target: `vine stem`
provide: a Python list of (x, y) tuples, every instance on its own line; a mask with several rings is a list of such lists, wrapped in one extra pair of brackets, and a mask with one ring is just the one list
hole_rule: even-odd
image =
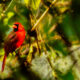
[(40, 22), (45, 16), (48, 12), (50, 8), (51, 8), (53, 4), (55, 4), (57, 0), (54, 0), (51, 4), (45, 11), (42, 15), (37, 21), (33, 27), (32, 27), (31, 31), (32, 31), (37, 27)]

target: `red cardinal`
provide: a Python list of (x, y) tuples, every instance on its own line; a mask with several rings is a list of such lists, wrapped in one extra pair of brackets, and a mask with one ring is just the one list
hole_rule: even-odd
[(4, 68), (7, 55), (11, 52), (15, 51), (15, 49), (20, 47), (23, 43), (25, 39), (26, 32), (22, 24), (18, 22), (15, 22), (13, 26), (13, 31), (9, 34), (4, 43), (4, 47), (5, 53), (2, 65), (2, 73), (4, 69)]

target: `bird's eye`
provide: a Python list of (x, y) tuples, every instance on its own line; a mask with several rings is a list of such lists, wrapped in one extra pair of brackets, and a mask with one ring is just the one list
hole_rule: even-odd
[(18, 27), (20, 25), (18, 24), (13, 24)]
[(13, 24), (17, 27), (15, 28), (14, 29), (15, 32), (18, 31), (18, 26), (20, 25), (17, 24)]

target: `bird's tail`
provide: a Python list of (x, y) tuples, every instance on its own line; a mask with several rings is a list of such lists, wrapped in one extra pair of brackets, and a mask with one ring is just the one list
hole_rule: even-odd
[(4, 69), (6, 60), (7, 54), (8, 53), (5, 53), (4, 58), (2, 64), (2, 68), (1, 70), (3, 73)]

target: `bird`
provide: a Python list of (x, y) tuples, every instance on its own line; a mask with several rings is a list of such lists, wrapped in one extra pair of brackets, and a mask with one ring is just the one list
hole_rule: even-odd
[(26, 34), (26, 30), (25, 30), (23, 25), (19, 22), (16, 22), (14, 23), (12, 29), (13, 27), (13, 31), (10, 32), (10, 33), (6, 38), (4, 42), (4, 50), (5, 52), (2, 64), (2, 68), (1, 70), (3, 73), (4, 70), (6, 59), (9, 53), (11, 53), (21, 46), (23, 43), (25, 39)]

